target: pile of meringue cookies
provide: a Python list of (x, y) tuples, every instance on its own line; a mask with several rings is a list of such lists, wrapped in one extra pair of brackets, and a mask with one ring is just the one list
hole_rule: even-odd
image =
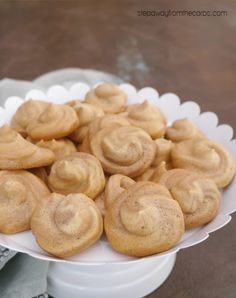
[(227, 186), (235, 175), (235, 163), (231, 155), (222, 145), (210, 140), (189, 119), (179, 119), (167, 128), (167, 121), (159, 108), (150, 104), (147, 100), (140, 104), (127, 105), (127, 96), (117, 85), (104, 83), (89, 91), (86, 95), (84, 101), (74, 100), (63, 105), (37, 100), (26, 101), (18, 108), (9, 125), (4, 125), (0, 129), (0, 233), (13, 234), (31, 229), (39, 246), (48, 253), (60, 258), (72, 256), (84, 250), (96, 242), (104, 232), (111, 247), (117, 251), (132, 256), (145, 256), (168, 250), (180, 240), (186, 229), (198, 227), (211, 221), (216, 215), (220, 205), (221, 189)]

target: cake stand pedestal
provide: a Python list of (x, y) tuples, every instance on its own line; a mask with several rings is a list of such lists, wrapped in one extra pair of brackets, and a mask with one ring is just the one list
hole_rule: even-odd
[(50, 263), (48, 275), (48, 288), (47, 292), (52, 296), (56, 298), (111, 298), (140, 298), (150, 293), (162, 285), (171, 272), (174, 266), (176, 254), (166, 256), (162, 257), (142, 259), (141, 261), (125, 263), (110, 264), (108, 263), (93, 265), (89, 264), (80, 265), (66, 264), (54, 262)]

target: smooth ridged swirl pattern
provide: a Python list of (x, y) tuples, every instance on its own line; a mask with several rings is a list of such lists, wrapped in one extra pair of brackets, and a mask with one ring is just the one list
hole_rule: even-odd
[(179, 119), (173, 122), (173, 124), (169, 127), (168, 127), (166, 131), (166, 138), (174, 142), (179, 142), (190, 139), (197, 138), (205, 138), (204, 134), (203, 133), (191, 120), (185, 118), (183, 119)]
[(38, 118), (41, 113), (48, 107), (49, 103), (47, 102), (36, 100), (29, 100), (22, 104), (17, 110), (12, 119), (11, 124), (12, 128), (24, 136), (27, 136), (27, 129), (28, 125), (29, 125)]
[(55, 159), (55, 155), (51, 150), (40, 148), (24, 139), (20, 134), (16, 132), (11, 128), (6, 125), (0, 128), (0, 169), (5, 169), (9, 170), (14, 169), (25, 169), (44, 166), (52, 164)]
[(104, 115), (103, 111), (100, 107), (96, 106), (86, 103), (78, 103), (73, 106), (76, 112), (79, 119), (80, 125), (80, 127), (75, 130), (69, 137), (69, 138), (75, 142), (80, 143), (82, 142), (87, 133), (88, 129), (88, 125), (95, 119)]
[(100, 117), (99, 117), (94, 120), (89, 124), (87, 133), (83, 140), (83, 142), (80, 146), (78, 150), (84, 152), (91, 153), (90, 144), (90, 142), (93, 136), (97, 134), (98, 132), (104, 128), (111, 127), (130, 126), (130, 124), (128, 120), (118, 115), (107, 114), (107, 115)]
[(85, 195), (80, 193), (76, 194), (71, 194), (67, 196), (60, 195), (60, 194), (53, 193), (41, 203), (34, 214), (31, 221), (31, 228), (39, 245), (46, 251), (58, 257), (69, 257), (89, 247), (100, 238), (103, 230), (103, 222), (101, 214), (94, 201)]
[(105, 184), (105, 179), (104, 175), (103, 170), (99, 161), (95, 157), (91, 155), (86, 153), (79, 152), (74, 154), (56, 161), (53, 165), (49, 176), (48, 181), (50, 188), (55, 192), (63, 194), (78, 193), (83, 193), (93, 199), (101, 193), (104, 188)]
[(216, 185), (220, 188), (227, 186), (231, 181), (235, 174), (235, 163), (233, 158), (229, 152), (220, 144), (210, 140), (204, 139), (193, 139), (178, 143), (172, 151), (172, 163), (174, 168), (181, 168), (191, 170), (204, 175), (206, 177), (211, 179), (215, 181)]
[(138, 182), (121, 193), (106, 212), (105, 219), (105, 229), (108, 240), (111, 246), (118, 251), (133, 256), (145, 256), (167, 250), (170, 248), (180, 239), (184, 232), (184, 221), (183, 214), (177, 202), (173, 200), (169, 192), (164, 186), (150, 182)]
[(32, 174), (28, 172), (23, 170), (17, 171), (0, 171), (0, 232), (8, 234), (12, 234), (26, 230), (30, 229), (30, 220), (38, 202), (44, 197), (50, 193), (45, 184), (38, 178)]
[(105, 171), (112, 174), (117, 174), (117, 173), (132, 177), (140, 176), (150, 165), (153, 161), (155, 154), (155, 145), (150, 136), (143, 130), (139, 128), (130, 126), (124, 126), (120, 127), (116, 127), (104, 128), (91, 138), (90, 146), (92, 153), (100, 160)]
[(158, 107), (152, 105), (147, 101), (149, 100), (145, 100), (142, 104), (137, 104), (129, 106), (128, 105), (127, 112), (128, 112), (127, 117), (131, 125), (139, 127), (143, 129), (154, 139), (158, 138), (164, 135), (165, 134), (166, 126), (166, 121), (164, 116)]
[(98, 86), (94, 89), (92, 90), (87, 93), (85, 98), (85, 102), (99, 107), (106, 113), (114, 113), (114, 114), (122, 112), (125, 110), (125, 106), (127, 101), (127, 97), (126, 95), (117, 85), (108, 83), (105, 83)]
[(88, 133), (89, 139), (95, 135), (101, 130), (104, 128), (111, 127), (111, 126), (115, 127), (126, 126), (130, 126), (130, 124), (128, 120), (118, 115), (106, 115), (102, 117), (100, 117), (91, 122), (90, 126), (89, 124), (89, 129)]
[(49, 140), (61, 138), (66, 136), (72, 133), (79, 125), (79, 121), (76, 113), (74, 109), (67, 105), (59, 105), (51, 103), (39, 116), (35, 121), (28, 125), (27, 130), (28, 135), (33, 139), (38, 140)]
[(173, 169), (164, 174), (159, 181), (159, 182), (167, 187), (171, 193), (173, 197), (179, 204), (184, 214), (185, 224), (186, 228), (192, 228), (200, 226), (209, 222), (215, 217), (219, 208), (221, 195), (216, 185), (213, 180), (203, 177), (199, 175), (194, 172), (182, 169)]
[(64, 138), (62, 139), (57, 139), (59, 140), (52, 139), (54, 140), (46, 141), (42, 140), (36, 143), (37, 146), (41, 148), (45, 148), (49, 149), (53, 152), (54, 152), (56, 159), (59, 159), (70, 155), (76, 152), (77, 152), (77, 150), (75, 146), (71, 140)]

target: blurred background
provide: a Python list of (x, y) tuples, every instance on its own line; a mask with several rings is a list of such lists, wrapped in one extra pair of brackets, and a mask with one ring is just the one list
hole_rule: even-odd
[[(117, 75), (139, 87), (149, 85), (157, 88), (160, 93), (172, 91), (180, 95), (184, 100), (191, 99), (201, 100), (204, 110), (213, 110), (220, 114), (221, 120), (232, 124), (233, 118), (230, 114), (225, 118), (223, 113), (227, 110), (231, 111), (235, 104), (233, 99), (236, 94), (235, 82), (236, 56), (236, 4), (234, 0), (165, 1), (155, 0), (144, 1), (132, 0), (121, 1), (93, 0), (68, 0), (64, 1), (56, 0), (26, 0), (20, 1), (0, 0), (0, 78), (7, 77), (30, 80), (43, 73), (55, 69), (69, 67), (91, 68), (106, 71)], [(227, 16), (171, 16), (167, 17), (159, 16), (138, 16), (138, 11), (145, 10), (167, 11), (174, 10), (227, 11)], [(228, 99), (226, 106), (219, 103)]]
[[(7, 77), (23, 80), (31, 80), (47, 71), (68, 67), (75, 67), (102, 70), (116, 75), (138, 87), (149, 86), (156, 87), (160, 94), (167, 92), (177, 93), (183, 101), (194, 100), (200, 104), (203, 111), (211, 110), (217, 113), (222, 123), (228, 123), (236, 129), (236, 4), (235, 0), (164, 1), (154, 0), (145, 1), (133, 0), (122, 1), (42, 0), (23, 1), (0, 0), (0, 79)], [(202, 244), (185, 250), (179, 253), (175, 269), (166, 283), (149, 297), (236, 297), (236, 238), (234, 240), (236, 219), (233, 219), (229, 225), (217, 232)], [(218, 16), (195, 16), (191, 15), (147, 16), (145, 12), (152, 11), (163, 14), (169, 11), (207, 11), (228, 12)]]

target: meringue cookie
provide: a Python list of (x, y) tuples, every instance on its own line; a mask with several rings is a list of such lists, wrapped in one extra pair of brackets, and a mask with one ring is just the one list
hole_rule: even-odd
[(116, 250), (122, 253), (132, 256), (145, 256), (157, 253), (170, 249), (182, 236), (184, 232), (184, 221), (183, 214), (178, 203), (172, 198), (168, 190), (164, 186), (150, 182), (137, 182), (126, 190), (122, 192), (107, 210), (105, 216), (105, 230), (109, 244)]
[(46, 196), (50, 193), (46, 186), (39, 178), (28, 172), (23, 170), (13, 171), (6, 171), (2, 170), (4, 171), (0, 171), (0, 232), (7, 234), (12, 234), (24, 231), (30, 229), (30, 222), (32, 215), (35, 210), (38, 203)]
[(104, 175), (103, 170), (99, 161), (93, 156), (86, 153), (78, 152), (71, 155), (61, 159), (57, 160), (52, 166), (48, 180), (49, 186), (52, 191), (63, 194), (78, 193), (83, 193), (90, 197), (90, 198), (94, 199), (103, 191), (105, 184), (105, 179)]
[(36, 238), (36, 240), (40, 247), (49, 253), (60, 258), (69, 257), (74, 255), (86, 249), (99, 239), (103, 231), (103, 221), (99, 210), (93, 200), (81, 193), (65, 196), (60, 194), (52, 193), (39, 204), (37, 210), (35, 211), (31, 220), (31, 229)]
[(105, 113), (114, 113), (114, 114), (122, 112), (125, 110), (125, 106), (127, 101), (127, 97), (126, 95), (117, 85), (109, 83), (103, 83), (87, 93), (85, 98), (85, 102), (99, 107), (102, 108)]
[(53, 152), (48, 149), (40, 148), (24, 139), (20, 134), (16, 132), (11, 128), (6, 125), (1, 127), (0, 128), (0, 169), (12, 170), (13, 169), (26, 169), (45, 166), (50, 165), (54, 162), (55, 156)]
[(233, 178), (235, 174), (235, 163), (233, 158), (229, 152), (220, 144), (210, 140), (206, 139), (192, 139), (178, 143), (172, 151), (172, 163), (174, 168), (181, 168), (194, 171), (197, 173), (204, 175), (204, 176), (213, 180), (219, 188), (225, 187), (230, 183)]

